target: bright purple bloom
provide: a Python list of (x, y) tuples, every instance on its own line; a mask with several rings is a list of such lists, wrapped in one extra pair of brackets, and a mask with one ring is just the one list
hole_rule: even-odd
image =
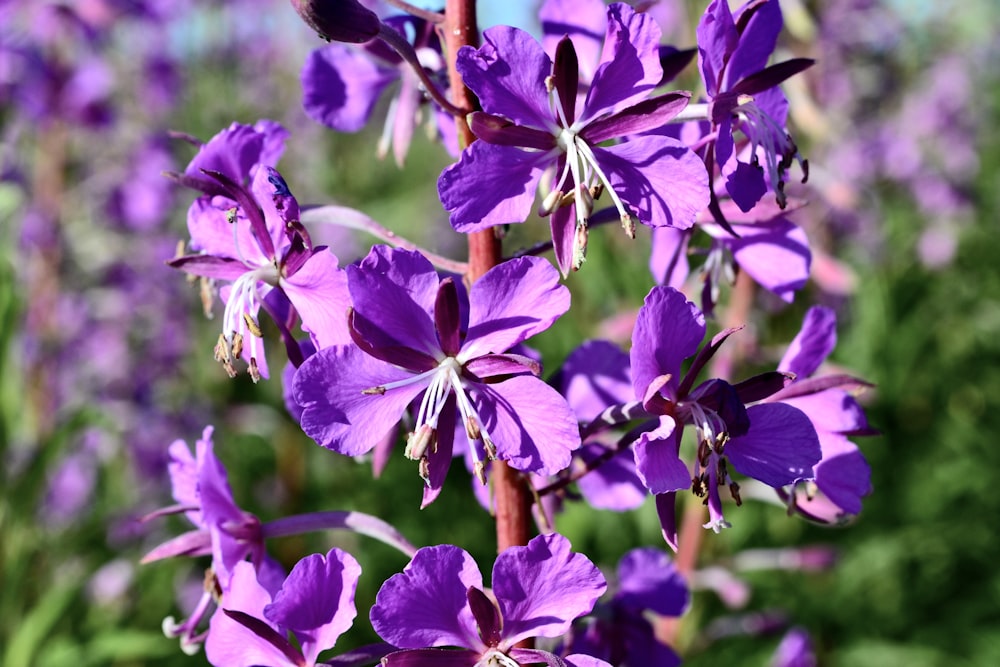
[(789, 630), (783, 638), (776, 650), (771, 662), (771, 667), (816, 667), (817, 663), (810, 636), (804, 629), (795, 627)]
[[(221, 667), (253, 667), (257, 665), (300, 667), (316, 666), (320, 652), (333, 647), (338, 637), (350, 628), (356, 615), (354, 596), (361, 568), (352, 556), (338, 549), (333, 549), (325, 555), (313, 554), (300, 560), (273, 595), (258, 583), (252, 566), (245, 562), (237, 564), (230, 589), (224, 593), (219, 608), (213, 616), (205, 644), (206, 656), (211, 664)], [(297, 645), (288, 641), (289, 632), (295, 638)]]
[(681, 663), (679, 656), (667, 645), (658, 640), (654, 628), (646, 616), (650, 611), (657, 616), (680, 617), (686, 610), (691, 599), (686, 581), (667, 554), (655, 548), (648, 547), (631, 550), (624, 555), (618, 565), (617, 590), (608, 601), (598, 603), (593, 613), (574, 626), (566, 649), (597, 657), (619, 667), (675, 667)]
[[(535, 536), (526, 546), (509, 548), (497, 557), (492, 574), (492, 592), (487, 594), (479, 568), (469, 554), (456, 546), (442, 545), (420, 549), (402, 573), (394, 575), (382, 585), (370, 614), (374, 630), (386, 641), (402, 649), (383, 658), (383, 665), (417, 667), (470, 667), (490, 664), (505, 667), (538, 663), (557, 664), (553, 655), (544, 651), (514, 648), (519, 640), (538, 637), (557, 637), (569, 631), (573, 620), (589, 612), (608, 586), (602, 574), (586, 556), (572, 552), (569, 540), (558, 534)], [(582, 655), (566, 657), (566, 662), (579, 667), (608, 666), (606, 662)]]
[[(365, 126), (383, 92), (397, 81), (400, 88), (392, 98), (378, 147), (378, 155), (384, 158), (391, 146), (397, 164), (402, 166), (425, 103), (423, 84), (410, 65), (394, 50), (381, 40), (373, 40), (357, 47), (334, 43), (313, 51), (307, 59), (302, 71), (303, 105), (310, 118), (328, 127), (343, 132), (356, 132)], [(436, 31), (433, 25), (419, 18), (408, 16), (386, 18), (386, 24), (411, 41), (420, 62), (427, 71), (444, 77), (445, 65)], [(454, 117), (433, 106), (427, 121), (434, 133), (440, 137), (450, 154), (459, 155)]]
[(551, 180), (539, 213), (550, 215), (556, 259), (564, 275), (584, 261), (588, 220), (597, 197), (606, 190), (630, 236), (634, 233), (635, 218), (649, 226), (691, 227), (696, 214), (709, 202), (708, 178), (702, 162), (682, 143), (661, 135), (642, 136), (610, 147), (601, 144), (662, 126), (687, 106), (688, 94), (676, 92), (649, 97), (663, 76), (658, 54), (660, 31), (653, 19), (618, 3), (608, 7), (603, 55), (586, 98), (578, 102), (579, 66), (574, 43), (567, 37), (560, 42), (553, 62), (533, 36), (515, 28), (500, 26), (486, 30), (481, 48), (462, 47), (456, 64), (466, 83), (477, 95), (484, 111), (470, 115), (470, 126), (479, 139), (464, 151), (459, 162), (445, 170), (438, 181), (439, 194), (456, 231), (472, 232), (500, 224), (524, 222), (530, 214), (537, 190), (544, 176)]
[[(741, 210), (749, 211), (771, 186), (782, 208), (785, 203), (783, 188), (787, 170), (793, 160), (799, 160), (807, 176), (806, 164), (799, 156), (795, 144), (785, 130), (788, 103), (778, 86), (785, 79), (811, 66), (814, 61), (802, 57), (767, 67), (767, 61), (774, 50), (783, 22), (778, 0), (751, 1), (744, 4), (734, 15), (727, 0), (714, 0), (706, 9), (697, 29), (700, 68), (709, 100), (709, 115), (714, 136), (714, 159), (726, 181), (726, 189)], [(749, 152), (742, 156), (733, 133), (740, 130), (750, 141)]]
[(319, 444), (351, 457), (367, 453), (396, 426), (411, 403), (416, 409), (415, 423), (407, 441), (406, 456), (420, 462), (420, 474), (425, 479), (424, 505), (432, 501), (439, 492), (452, 457), (456, 428), (465, 431), (480, 480), (487, 459), (502, 458), (521, 471), (550, 475), (566, 467), (580, 441), (575, 417), (563, 398), (539, 378), (540, 366), (529, 358), (506, 351), (549, 326), (569, 308), (569, 291), (558, 283), (559, 275), (546, 260), (526, 257), (505, 262), (487, 272), (472, 287), (467, 298), (453, 278), (440, 279), (430, 262), (419, 253), (376, 246), (360, 265), (347, 267), (348, 284), (354, 305), (349, 326), (356, 345), (323, 348), (301, 366), (295, 377), (294, 399), (303, 407), (301, 426)]
[(251, 568), (267, 587), (271, 587), (284, 576), (281, 566), (266, 554), (261, 524), (257, 517), (240, 509), (233, 498), (225, 469), (213, 453), (212, 428), (208, 425), (196, 445), (193, 457), (184, 440), (177, 440), (169, 446), (170, 462), (168, 466), (176, 505), (164, 508), (146, 518), (182, 512), (196, 528), (156, 547), (141, 560), (146, 563), (174, 556), (196, 556), (212, 554), (212, 576), (195, 611), (188, 620), (176, 624), (172, 617), (164, 620), (164, 632), (169, 636), (180, 637), (182, 646), (186, 651), (195, 650), (205, 637), (196, 634), (198, 625), (210, 606), (214, 595), (229, 590), (234, 568), (249, 557)]
[[(630, 356), (635, 394), (647, 414), (659, 416), (659, 426), (642, 434), (634, 446), (638, 473), (651, 493), (666, 496), (658, 500), (667, 541), (673, 546), (673, 493), (690, 486), (697, 495), (705, 497), (711, 520), (706, 526), (718, 530), (728, 525), (723, 516), (719, 487), (726, 484), (739, 503), (738, 486), (728, 474), (726, 460), (739, 472), (778, 489), (811, 476), (812, 467), (820, 459), (820, 447), (813, 425), (801, 411), (779, 403), (747, 404), (767, 397), (782, 387), (786, 378), (780, 373), (764, 374), (735, 385), (714, 378), (692, 387), (699, 372), (733, 330), (720, 333), (700, 353), (684, 375), (680, 364), (697, 352), (705, 333), (704, 315), (676, 289), (656, 286), (648, 294), (636, 322)], [(682, 429), (685, 423), (695, 426), (698, 444), (693, 476), (679, 456)]]
[(246, 352), (250, 375), (255, 381), (268, 373), (258, 315), (261, 306), (270, 313), (284, 335), (290, 355), (301, 350), (289, 333), (293, 315), (287, 307), (290, 303), (318, 347), (347, 342), (346, 314), (350, 304), (346, 288), (346, 275), (338, 266), (337, 258), (326, 247), (313, 247), (309, 235), (299, 221), (299, 206), (281, 176), (273, 167), (262, 165), (255, 172), (250, 192), (218, 172), (211, 172), (239, 206), (223, 212), (204, 197), (197, 200), (188, 215), (193, 246), (201, 253), (174, 258), (170, 265), (203, 278), (231, 282), (221, 295), (226, 301), (221, 333), (215, 349), (216, 360), (221, 361), (231, 377), (237, 373), (233, 364)]
[(869, 435), (875, 433), (868, 425), (862, 406), (844, 388), (864, 384), (846, 376), (824, 376), (812, 377), (836, 345), (836, 314), (828, 308), (817, 306), (807, 312), (800, 331), (790, 345), (778, 369), (795, 375), (795, 382), (768, 399), (796, 407), (811, 420), (819, 438), (822, 456), (809, 479), (786, 496), (790, 505), (808, 517), (825, 522), (840, 523), (861, 512), (861, 499), (871, 493), (870, 468), (859, 448), (847, 438), (851, 435)]

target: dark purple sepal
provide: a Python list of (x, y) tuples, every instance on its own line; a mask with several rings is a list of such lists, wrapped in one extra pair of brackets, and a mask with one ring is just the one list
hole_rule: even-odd
[(681, 112), (689, 103), (691, 93), (684, 91), (673, 91), (640, 102), (614, 115), (589, 123), (581, 134), (590, 144), (597, 144), (612, 138), (641, 133), (661, 127)]
[(251, 230), (264, 256), (272, 259), (276, 256), (272, 239), (268, 230), (262, 209), (253, 198), (247, 189), (232, 180), (222, 172), (207, 170), (202, 169), (202, 172), (219, 182), (226, 189), (227, 196), (235, 200), (251, 223)]
[(304, 21), (325, 40), (359, 44), (369, 41), (379, 33), (381, 26), (378, 16), (355, 0), (291, 0), (292, 6)]
[(847, 391), (871, 388), (875, 385), (855, 377), (844, 374), (838, 374), (801, 380), (790, 384), (766, 399), (770, 402), (779, 401), (797, 397), (810, 395), (834, 388)]
[(515, 659), (520, 665), (535, 664), (544, 664), (550, 667), (568, 667), (567, 663), (559, 657), (549, 652), (535, 649), (515, 648), (509, 651), (510, 657)]
[(161, 544), (143, 556), (140, 563), (144, 564), (170, 557), (183, 556), (198, 556), (212, 553), (211, 536), (208, 531), (198, 529), (186, 532)]
[(734, 387), (741, 401), (745, 404), (763, 400), (775, 394), (795, 378), (793, 374), (776, 371), (770, 371), (752, 377), (737, 383)]
[(424, 648), (403, 650), (388, 654), (382, 660), (383, 667), (474, 667), (481, 656), (478, 652), (465, 649), (458, 650), (437, 648)]
[(297, 315), (289, 300), (279, 288), (270, 291), (261, 302), (261, 306), (275, 324), (285, 348), (289, 362), (297, 368), (303, 363), (304, 359), (301, 348), (292, 331)]
[(540, 150), (549, 150), (555, 146), (553, 137), (550, 133), (528, 127), (517, 125), (504, 118), (479, 111), (467, 115), (467, 121), (472, 132), (480, 139), (487, 143), (497, 145), (536, 148)]
[(498, 608), (484, 592), (474, 586), (470, 586), (467, 591), (467, 598), (478, 628), (480, 639), (488, 646), (496, 646), (500, 642), (502, 622)]
[(326, 660), (321, 663), (327, 667), (360, 667), (377, 663), (384, 657), (398, 650), (397, 648), (385, 643), (378, 643), (360, 647)]
[(676, 553), (678, 550), (678, 542), (676, 516), (676, 492), (668, 492), (655, 495), (655, 502), (657, 514), (661, 525), (661, 532), (667, 545)]
[(487, 354), (472, 360), (465, 365), (465, 370), (481, 379), (503, 376), (531, 374), (537, 377), (541, 374), (541, 364), (535, 360), (522, 355), (507, 353), (505, 354)]
[(669, 373), (655, 377), (649, 384), (646, 389), (641, 402), (643, 409), (652, 414), (659, 415), (673, 414), (672, 406), (674, 402), (664, 396), (660, 391), (667, 386), (672, 377)]
[(795, 58), (769, 66), (745, 77), (731, 88), (729, 94), (740, 95), (754, 95), (773, 88), (792, 76), (805, 70), (815, 64), (815, 60), (808, 58)]
[(439, 364), (430, 356), (414, 350), (401, 344), (397, 345), (374, 345), (367, 340), (360, 329), (372, 329), (375, 325), (351, 308), (348, 314), (348, 329), (352, 339), (357, 346), (368, 355), (385, 362), (419, 373), (434, 368)]
[(434, 312), (435, 328), (441, 348), (445, 355), (452, 357), (456, 356), (461, 348), (462, 340), (460, 328), (461, 316), (458, 292), (453, 278), (447, 277), (440, 281), (437, 292)]
[(743, 328), (741, 325), (740, 327), (728, 328), (716, 334), (712, 339), (709, 344), (701, 348), (681, 382), (677, 391), (678, 396), (682, 397), (687, 395), (698, 375), (704, 367), (710, 360), (729, 336)]
[(738, 34), (743, 35), (747, 28), (751, 20), (758, 10), (762, 9), (770, 0), (752, 0), (751, 2), (747, 2), (739, 11), (738, 15), (735, 18), (735, 26)]
[(307, 248), (305, 239), (302, 236), (296, 235), (292, 237), (291, 244), (286, 251), (281, 263), (283, 277), (288, 278), (294, 276), (311, 257), (314, 253)]
[(690, 398), (696, 400), (701, 405), (715, 412), (725, 422), (727, 434), (731, 437), (746, 435), (751, 425), (746, 408), (732, 385), (722, 379), (710, 379), (701, 384), (691, 392)]
[(576, 51), (571, 38), (567, 34), (559, 42), (556, 49), (553, 67), (554, 88), (558, 92), (559, 100), (566, 118), (567, 127), (575, 122), (575, 108), (579, 85), (579, 65)]
[(249, 270), (241, 261), (234, 259), (201, 254), (194, 254), (173, 258), (164, 262), (169, 266), (202, 277), (226, 280), (234, 280)]
[(229, 193), (225, 188), (211, 180), (183, 173), (169, 171), (165, 171), (161, 174), (168, 179), (182, 186), (201, 192), (206, 195), (211, 196), (218, 196), (229, 197)]
[(285, 655), (291, 663), (305, 667), (307, 663), (303, 655), (291, 644), (287, 638), (275, 630), (265, 622), (244, 612), (222, 608), (223, 613), (275, 647)]
[(659, 57), (661, 66), (663, 70), (663, 76), (658, 85), (663, 85), (671, 81), (675, 78), (687, 67), (697, 54), (697, 48), (690, 48), (681, 50), (671, 46), (661, 45), (659, 48)]

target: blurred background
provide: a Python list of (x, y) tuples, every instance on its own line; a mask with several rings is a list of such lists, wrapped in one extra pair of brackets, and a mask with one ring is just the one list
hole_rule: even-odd
[[(412, 464), (396, 456), (377, 480), (368, 465), (327, 452), (308, 440), (284, 409), (280, 373), (255, 386), (245, 374), (231, 381), (212, 358), (218, 323), (204, 320), (197, 288), (164, 264), (187, 234), (184, 214), (195, 194), (172, 185), (160, 172), (183, 169), (196, 150), (169, 132), (184, 132), (205, 141), (231, 123), (275, 119), (291, 131), (280, 169), (300, 203), (349, 205), (435, 251), (462, 259), (463, 246), (437, 202), (435, 177), (451, 159), (440, 146), (418, 135), (403, 168), (374, 154), (382, 120), (357, 134), (337, 134), (312, 122), (302, 110), (299, 72), (309, 51), (322, 45), (283, 0), (65, 0), (0, 0), (0, 641), (0, 666), (201, 665), (159, 631), (165, 616), (184, 617), (200, 594), (206, 559), (137, 564), (147, 550), (188, 528), (179, 517), (140, 523), (137, 518), (171, 503), (165, 448), (178, 437), (193, 445), (205, 425), (214, 424), (216, 447), (239, 505), (265, 520), (315, 510), (360, 510), (389, 520), (415, 544), (454, 543), (471, 552), (488, 573), (495, 549), (492, 520), (473, 503), (468, 479), (456, 466), (439, 501), (418, 512), (421, 483)], [(813, 279), (790, 307), (760, 293), (748, 332), (757, 360), (775, 362), (797, 330), (807, 306), (820, 302), (838, 310), (840, 339), (833, 363), (877, 385), (864, 396), (870, 423), (883, 434), (858, 441), (872, 468), (873, 492), (854, 525), (836, 529), (814, 526), (769, 504), (749, 503), (731, 512), (734, 529), (706, 537), (701, 562), (730, 568), (729, 597), (699, 592), (681, 631), (679, 648), (689, 665), (767, 665), (784, 629), (797, 625), (811, 633), (821, 665), (1000, 665), (1000, 447), (1000, 180), (1000, 73), (997, 42), (1000, 18), (991, 0), (945, 2), (781, 0), (787, 27), (779, 55), (816, 57), (818, 65), (787, 84), (794, 134), (810, 164), (810, 182), (791, 193), (810, 202), (794, 214), (814, 247)], [(532, 344), (544, 354), (548, 373), (585, 337), (615, 336), (650, 287), (648, 235), (632, 243), (604, 228), (591, 236), (590, 259), (570, 280), (574, 310)], [(567, 502), (558, 529), (610, 573), (625, 549), (663, 544), (652, 503), (622, 516)], [(403, 556), (364, 537), (329, 533), (274, 540), (268, 547), (287, 567), (306, 554), (339, 546), (355, 554), (364, 569), (358, 593), (359, 619), (337, 648), (374, 641), (366, 612), (383, 580), (406, 565)], [(656, 7), (668, 42), (689, 48), (703, 3), (677, 2)], [(364, 255), (373, 239), (325, 229), (316, 233), (346, 264)], [(510, 21), (534, 30), (532, 3), (487, 4), (483, 24)], [(800, 551), (837, 555), (834, 567), (789, 566)], [(545, 229), (512, 228), (506, 248), (530, 245)], [(748, 569), (740, 554), (752, 552), (774, 567)], [(693, 65), (680, 77), (681, 86), (698, 85)], [(283, 366), (279, 345), (270, 345), (272, 370)]]

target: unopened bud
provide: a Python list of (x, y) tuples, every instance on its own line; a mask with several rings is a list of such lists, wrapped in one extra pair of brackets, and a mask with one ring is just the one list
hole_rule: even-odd
[(381, 24), (377, 15), (354, 0), (291, 0), (292, 6), (304, 21), (325, 40), (352, 43), (361, 43), (369, 41), (379, 33)]

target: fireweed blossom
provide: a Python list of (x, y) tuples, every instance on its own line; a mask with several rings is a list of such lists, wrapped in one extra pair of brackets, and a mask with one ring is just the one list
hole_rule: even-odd
[[(312, 667), (319, 664), (319, 654), (335, 645), (336, 641), (353, 623), (356, 613), (354, 597), (361, 568), (352, 556), (338, 549), (333, 549), (326, 554), (313, 554), (300, 560), (276, 590), (270, 591), (259, 583), (250, 563), (239, 563), (233, 573), (233, 586), (223, 595), (219, 608), (212, 618), (205, 644), (206, 656), (211, 664), (221, 667), (253, 667), (258, 665), (298, 667)], [(336, 664), (369, 664), (392, 649), (385, 648), (356, 661), (340, 661)], [(290, 634), (297, 641), (293, 644), (288, 638)]]
[[(638, 474), (651, 493), (655, 494), (665, 537), (675, 549), (674, 503), (676, 491), (687, 488), (705, 499), (711, 520), (704, 526), (717, 532), (730, 524), (724, 519), (719, 487), (728, 486), (735, 501), (740, 502), (738, 486), (728, 473), (727, 460), (740, 473), (777, 489), (812, 477), (812, 468), (820, 459), (820, 445), (810, 420), (800, 410), (781, 403), (759, 403), (747, 406), (780, 390), (787, 379), (783, 373), (765, 373), (735, 385), (713, 378), (693, 387), (696, 376), (733, 330), (723, 331), (701, 350), (685, 374), (680, 374), (682, 361), (696, 354), (706, 332), (704, 315), (677, 290), (667, 287), (654, 287), (646, 297), (635, 326), (630, 357), (635, 395), (645, 414), (658, 417), (658, 427), (640, 435), (634, 446)], [(697, 454), (692, 474), (678, 454), (684, 423), (696, 427)]]
[(163, 630), (168, 637), (179, 637), (183, 651), (194, 654), (205, 639), (205, 634), (198, 631), (198, 626), (215, 602), (233, 588), (234, 573), (241, 567), (251, 566), (261, 587), (270, 592), (278, 591), (285, 574), (281, 565), (266, 554), (265, 539), (327, 529), (349, 530), (377, 539), (409, 556), (417, 550), (391, 526), (375, 517), (352, 511), (317, 512), (286, 517), (262, 524), (256, 516), (241, 509), (234, 500), (225, 468), (214, 454), (213, 427), (207, 426), (196, 444), (194, 456), (182, 439), (170, 444), (168, 468), (175, 504), (144, 517), (143, 521), (171, 514), (183, 513), (195, 528), (156, 547), (143, 558), (143, 564), (177, 556), (192, 557), (211, 555), (212, 561), (205, 578), (205, 590), (195, 610), (187, 620), (178, 623), (171, 617), (164, 619)]
[(301, 362), (300, 348), (290, 333), (296, 314), (318, 347), (349, 341), (344, 317), (350, 303), (346, 288), (346, 275), (338, 266), (338, 259), (326, 247), (314, 247), (307, 232), (300, 222), (298, 205), (280, 174), (273, 167), (262, 165), (256, 171), (249, 192), (218, 172), (211, 172), (238, 204), (225, 212), (203, 199), (195, 202), (188, 217), (192, 243), (201, 252), (175, 258), (168, 264), (193, 275), (231, 283), (222, 292), (225, 303), (221, 334), (215, 347), (215, 358), (223, 364), (230, 377), (237, 375), (234, 362), (246, 354), (250, 374), (254, 381), (268, 375), (258, 314), (262, 307), (270, 313), (286, 341), (286, 349)]
[(243, 510), (235, 503), (225, 469), (214, 454), (213, 427), (207, 426), (196, 444), (194, 456), (182, 439), (170, 444), (168, 469), (171, 480), (173, 497), (177, 504), (158, 511), (145, 518), (149, 519), (169, 514), (183, 513), (196, 528), (158, 546), (145, 556), (141, 562), (147, 563), (170, 557), (212, 555), (212, 566), (206, 576), (205, 590), (191, 617), (179, 623), (172, 617), (167, 617), (162, 624), (167, 637), (179, 637), (182, 649), (188, 653), (196, 653), (205, 635), (198, 633), (198, 626), (216, 598), (229, 588), (233, 570), (238, 563), (250, 558), (252, 568), (268, 587), (280, 581), (285, 573), (280, 565), (266, 554), (261, 524), (257, 517)]
[(570, 295), (547, 260), (526, 257), (504, 262), (488, 272), (472, 286), (468, 298), (452, 278), (440, 279), (430, 262), (419, 253), (376, 246), (360, 265), (347, 267), (348, 284), (354, 305), (348, 324), (356, 345), (339, 345), (320, 350), (301, 366), (294, 379), (294, 399), (302, 408), (301, 427), (320, 445), (349, 456), (363, 455), (377, 445), (399, 422), (412, 403), (416, 417), (406, 445), (406, 457), (419, 461), (419, 473), (426, 483), (423, 506), (437, 497), (451, 461), (456, 430), (465, 432), (480, 482), (484, 479), (485, 460), (501, 458), (520, 471), (551, 475), (566, 467), (580, 442), (576, 419), (563, 398), (537, 377), (541, 367), (529, 358), (506, 351), (549, 326), (569, 308)]
[[(402, 166), (425, 105), (422, 83), (409, 64), (382, 40), (372, 40), (356, 47), (333, 43), (312, 52), (305, 62), (301, 77), (303, 89), (303, 106), (310, 118), (337, 131), (356, 132), (363, 128), (371, 116), (377, 101), (392, 84), (398, 82), (399, 88), (390, 101), (383, 131), (378, 143), (378, 155), (383, 158), (391, 148), (397, 164)], [(419, 61), (430, 74), (444, 79), (444, 61), (439, 40), (432, 24), (420, 18), (409, 16), (396, 16), (385, 19), (386, 25), (397, 31), (412, 44)], [(441, 139), (448, 152), (455, 156), (459, 155), (454, 117), (435, 106), (430, 112), (427, 124), (429, 132)]]
[(634, 234), (635, 219), (649, 226), (691, 227), (696, 214), (709, 203), (708, 177), (702, 161), (681, 142), (662, 135), (646, 135), (607, 147), (602, 143), (659, 127), (680, 113), (688, 103), (688, 92), (675, 92), (649, 97), (663, 76), (658, 56), (659, 29), (654, 20), (620, 3), (607, 7), (607, 27), (602, 58), (585, 99), (578, 101), (579, 67), (574, 43), (566, 36), (558, 45), (553, 62), (534, 38), (517, 28), (498, 26), (485, 31), (481, 48), (464, 47), (458, 51), (457, 67), (467, 85), (478, 97), (484, 111), (469, 115), (470, 127), (479, 139), (463, 151), (460, 161), (445, 170), (438, 181), (439, 195), (455, 230), (466, 233), (501, 224), (523, 222), (528, 218), (543, 175), (551, 181), (538, 213), (549, 216), (557, 264), (564, 275), (581, 265), (585, 257), (588, 221), (596, 198), (607, 191), (629, 236)]
[[(511, 547), (498, 556), (493, 567), (491, 594), (486, 592), (481, 573), (471, 555), (456, 546), (444, 545), (421, 548), (402, 572), (391, 577), (381, 587), (371, 611), (371, 620), (377, 635), (402, 650), (387, 655), (381, 663), (387, 667), (515, 667), (526, 664), (560, 665), (556, 656), (543, 650), (516, 648), (518, 641), (539, 637), (559, 637), (569, 630), (573, 620), (589, 612), (607, 587), (605, 578), (586, 556), (571, 551), (569, 540), (558, 534), (536, 536), (524, 547)], [(564, 657), (565, 664), (577, 667), (610, 667), (605, 661), (579, 654)]]
[[(742, 211), (749, 212), (771, 186), (781, 207), (785, 205), (784, 185), (788, 167), (797, 159), (801, 165), (806, 179), (808, 175), (807, 163), (799, 156), (797, 148), (785, 129), (789, 104), (778, 86), (783, 80), (813, 65), (812, 59), (797, 58), (767, 67), (767, 61), (774, 50), (783, 21), (778, 0), (750, 0), (733, 15), (726, 0), (714, 0), (706, 9), (697, 29), (699, 62), (708, 100), (708, 113), (712, 126), (710, 138), (714, 138), (714, 163), (718, 164), (725, 181), (726, 190)], [(748, 154), (742, 156), (734, 136), (736, 130), (741, 131), (750, 141)]]
[(787, 387), (767, 399), (796, 407), (812, 421), (817, 433), (823, 457), (814, 467), (814, 474), (791, 489), (782, 489), (779, 493), (789, 506), (809, 518), (826, 523), (844, 523), (862, 511), (862, 497), (872, 493), (870, 468), (863, 454), (847, 436), (876, 434), (868, 425), (863, 409), (847, 390), (864, 387), (865, 383), (844, 375), (814, 375), (836, 345), (836, 314), (828, 308), (816, 306), (807, 311), (800, 331), (790, 345), (779, 365), (779, 370), (793, 374), (796, 379)]
[(647, 547), (630, 550), (622, 557), (617, 570), (617, 588), (609, 600), (598, 602), (592, 613), (575, 623), (564, 650), (583, 653), (600, 658), (619, 667), (675, 667), (682, 663), (678, 655), (667, 645), (658, 640), (653, 626), (647, 616), (650, 612), (659, 617), (679, 617), (686, 611), (691, 598), (687, 583), (668, 555), (659, 549)]

